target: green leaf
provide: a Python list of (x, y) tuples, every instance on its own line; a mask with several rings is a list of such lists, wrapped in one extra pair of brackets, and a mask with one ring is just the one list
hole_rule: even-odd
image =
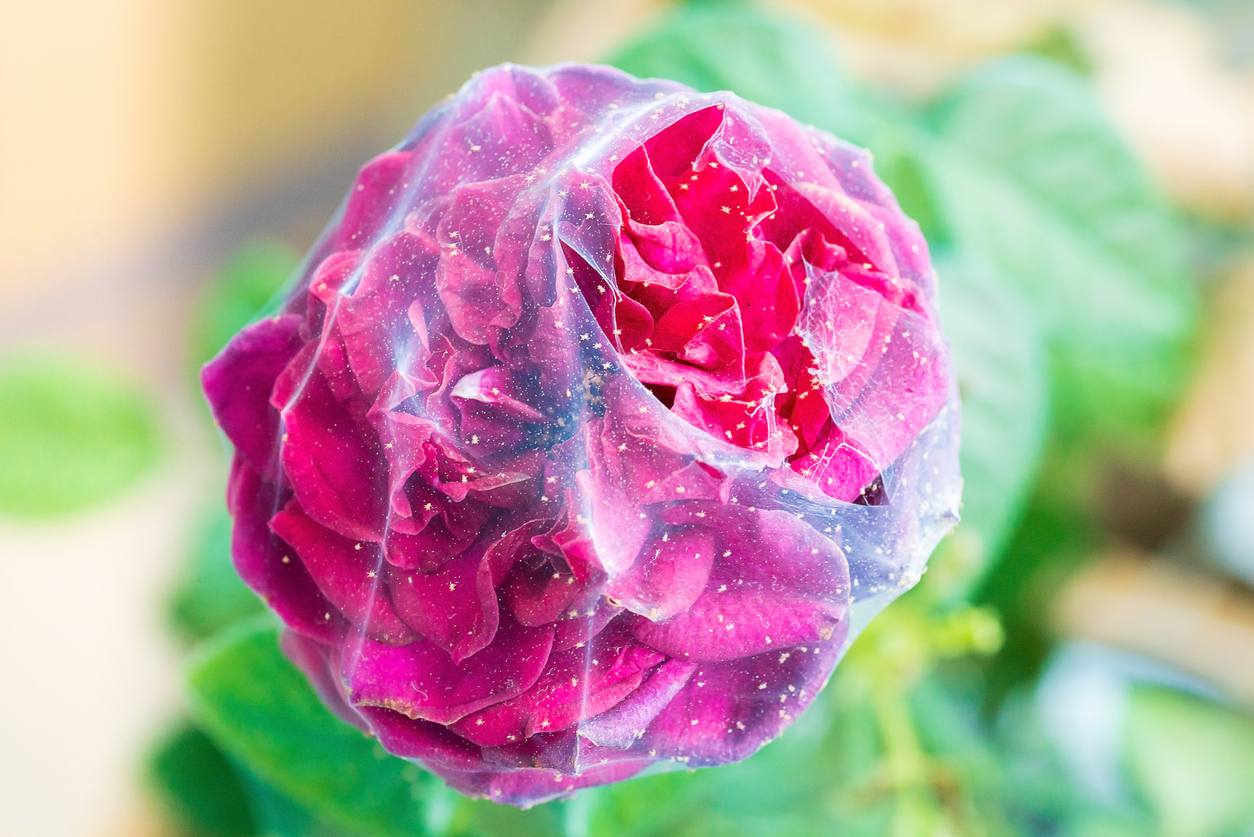
[(265, 617), (238, 625), (197, 653), (189, 669), (190, 708), (199, 725), (232, 757), (320, 821), (354, 835), (413, 837), (431, 832), (427, 827), (432, 810), (424, 803), (437, 780), (413, 765), (389, 755), (357, 729), (338, 720), (324, 707), (302, 674), (280, 653), (274, 623)]
[(1059, 491), (1042, 488), (1055, 477), (1050, 472), (1051, 457), (1047, 454), (1046, 465), (1023, 519), (1005, 550), (1002, 560), (992, 568), (973, 598), (977, 603), (991, 607), (1000, 615), (1005, 631), (1005, 645), (992, 661), (986, 686), (985, 709), (992, 710), (1016, 687), (1035, 677), (1055, 638), (1047, 627), (1050, 607), (1067, 579), (1090, 558), (1101, 541), (1092, 510), (1074, 505)]
[(159, 449), (157, 421), (151, 401), (130, 381), (113, 368), (94, 359), (52, 352), (12, 355), (0, 362), (0, 501), (0, 514), (23, 518), (43, 518), (77, 512), (109, 498), (128, 487), (157, 461)]
[(254, 820), (258, 823), (258, 832), (268, 837), (344, 837), (345, 832), (317, 821), (310, 812), (263, 781), (250, 771), (238, 766), (236, 770), (248, 795)]
[(1153, 823), (1143, 822), (1130, 813), (1110, 811), (1086, 811), (1069, 818), (1068, 826), (1063, 833), (1069, 837), (1161, 837), (1160, 833)]
[(261, 601), (240, 579), (232, 563), (230, 550), (232, 522), (221, 501), (217, 500), (207, 510), (195, 534), (185, 570), (167, 605), (168, 619), (175, 630), (186, 642), (193, 643), (206, 639), (232, 624), (259, 613), (263, 608)]
[(241, 246), (217, 271), (202, 293), (192, 325), (192, 361), (196, 369), (215, 356), (238, 331), (257, 318), (258, 314), (276, 295), (298, 266), (300, 257), (284, 243), (267, 239), (256, 239)]
[(1254, 821), (1254, 719), (1250, 715), (1171, 689), (1140, 685), (1131, 690), (1125, 723), (1125, 763), (1130, 778), (1158, 818), (1165, 837), (1223, 837), (1248, 833)]
[(184, 832), (195, 837), (251, 837), (257, 833), (246, 792), (229, 761), (206, 735), (185, 721), (163, 738), (149, 757), (146, 771), (149, 782), (166, 808)]
[(782, 110), (798, 120), (846, 135), (864, 130), (865, 117), (855, 94), (832, 59), (834, 46), (811, 25), (756, 10), (751, 4), (701, 4), (677, 8), (664, 16), (658, 23), (610, 57), (607, 62), (641, 78), (655, 77), (676, 80), (704, 93), (727, 90), (753, 102)]
[(1072, 437), (1096, 428), (1110, 441), (1159, 423), (1187, 374), (1189, 349), (1197, 307), (1196, 288), (1188, 271), (1185, 239), (1178, 221), (1106, 120), (1089, 85), (1082, 78), (1046, 60), (1020, 57), (994, 62), (971, 75), (931, 109), (929, 122), (943, 142), (920, 142), (918, 147), (935, 202), (953, 246), (988, 257), (1020, 289), (1039, 316), (1051, 351), (1060, 431)]
[(953, 586), (963, 589), (978, 580), (980, 568), (998, 557), (1023, 510), (1027, 494), (1041, 457), (1048, 427), (1048, 372), (1044, 349), (1034, 319), (1025, 303), (995, 267), (976, 256), (955, 254), (935, 259), (940, 281), (940, 305), (945, 331), (951, 343), (962, 402), (962, 441), (960, 459), (964, 482), (962, 521), (954, 537), (947, 539), (945, 549), (966, 548), (976, 552), (965, 580)]

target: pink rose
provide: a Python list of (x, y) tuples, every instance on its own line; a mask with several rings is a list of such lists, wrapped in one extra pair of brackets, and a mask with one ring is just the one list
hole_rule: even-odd
[(523, 806), (630, 776), (656, 761), (706, 767), (745, 758), (781, 732), (822, 688), (847, 644), (854, 599), (873, 610), (912, 583), (957, 510), (956, 408), (949, 359), (934, 310), (935, 281), (923, 238), (876, 176), (866, 152), (729, 94), (700, 95), (670, 81), (641, 81), (607, 68), (565, 65), (543, 71), (505, 65), (482, 73), (427, 116), (398, 148), (367, 163), (280, 315), (245, 328), (203, 374), (217, 421), (237, 448), (229, 491), (237, 569), (287, 624), (286, 649), (340, 716), (373, 732), (390, 752), (419, 762), (460, 790)]

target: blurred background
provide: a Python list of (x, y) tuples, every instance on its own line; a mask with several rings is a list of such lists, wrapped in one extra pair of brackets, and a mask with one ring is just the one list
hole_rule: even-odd
[[(0, 672), (0, 834), (67, 836), (267, 833), (256, 812), (197, 799), (198, 767), (222, 757), (183, 717), (182, 659), (194, 643), (258, 607), (226, 569), (221, 501), (227, 452), (198, 395), (196, 370), (277, 291), (333, 213), (361, 163), (398, 140), (420, 115), (478, 69), (504, 61), (618, 60), (629, 69), (700, 59), (655, 39), (649, 55), (622, 45), (675, 13), (663, 0), (184, 0), (0, 0), (0, 584)], [(1023, 473), (999, 489), (997, 539), (972, 524), (944, 544), (913, 606), (858, 643), (890, 666), (849, 661), (850, 677), (905, 692), (939, 677), (984, 760), (975, 772), (927, 734), (942, 722), (911, 704), (926, 770), (904, 764), (882, 719), (864, 796), (893, 809), (864, 833), (1254, 835), (1254, 232), (1254, 4), (1246, 0), (782, 0), (755, 5), (807, 28), (850, 87), (881, 111), (926, 113), (932, 130), (961, 146), (948, 114), (967, 107), (970, 150), (1001, 129), (969, 78), (992, 59), (1022, 53), (1060, 68), (1100, 113), (1101, 131), (1180, 242), (1171, 316), (1185, 323), (1144, 378), (1165, 381), (1126, 424), (1086, 420), (1068, 375), (1124, 350), (1114, 343), (1078, 362), (1054, 351), (1052, 324), (1022, 324), (1047, 333), (1038, 384), (1017, 375), (1000, 391), (996, 371), (964, 380), (964, 394), (1016, 403), (992, 429)], [(894, 136), (872, 125), (856, 137), (938, 246), (940, 277), (980, 274), (977, 235), (934, 220), (944, 200), (911, 199), (910, 155), (894, 154)], [(1025, 191), (1038, 197), (1066, 179), (1110, 168), (1059, 133), (1051, 168), (1035, 170)], [(958, 814), (1027, 763), (1051, 781), (995, 794), (1007, 815)], [(1151, 224), (1111, 232), (1150, 262), (1164, 252)], [(744, 69), (744, 96), (773, 72), (770, 62)], [(1019, 152), (1005, 144), (983, 150), (1013, 172)], [(1107, 305), (1100, 270), (1082, 292)], [(1076, 201), (1072, 222), (1103, 224)], [(965, 329), (971, 309), (955, 308), (948, 325)], [(987, 268), (1013, 274), (1014, 253)]]

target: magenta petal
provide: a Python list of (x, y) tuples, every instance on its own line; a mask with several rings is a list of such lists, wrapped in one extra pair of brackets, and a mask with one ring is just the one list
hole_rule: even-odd
[(243, 580), (277, 612), (287, 626), (320, 641), (334, 643), (343, 639), (348, 624), (337, 608), (332, 605), (318, 587), (301, 561), (293, 556), (294, 550), (266, 525), (275, 510), (285, 502), (282, 493), (252, 470), (238, 454), (233, 462), (227, 500), (228, 508), (234, 517), (232, 552), (235, 567)]
[(411, 157), (410, 152), (388, 152), (375, 158), (361, 168), (355, 189), (351, 192), (337, 235), (337, 243), (341, 249), (361, 249), (405, 198), (396, 193)]
[(525, 402), (521, 384), (510, 370), (500, 367), (492, 367), (462, 376), (450, 392), (453, 398), (471, 400), (494, 406), (506, 414), (527, 421), (534, 422), (545, 421), (545, 416), (536, 409)]
[(607, 594), (629, 609), (655, 622), (664, 622), (689, 610), (697, 601), (706, 587), (715, 556), (715, 538), (708, 529), (693, 527), (670, 530), (646, 544), (631, 569), (613, 579), (606, 588)]
[(589, 616), (585, 610), (583, 615), (562, 619), (557, 622), (554, 640), (554, 651), (561, 651), (588, 643), (602, 631), (622, 612), (622, 608), (614, 606), (604, 599), (599, 599)]
[(582, 592), (582, 585), (578, 585), (576, 576), (568, 570), (564, 572), (546, 562), (533, 569), (517, 564), (505, 583), (502, 593), (516, 619), (524, 625), (540, 625), (554, 622), (564, 615), (570, 605)]
[(770, 650), (830, 638), (842, 624), (843, 608), (785, 593), (741, 592), (730, 591), (704, 595), (687, 611), (664, 623), (656, 623), (637, 616), (633, 631), (639, 640), (662, 652), (685, 660), (714, 662), (732, 660)]
[(716, 534), (716, 560), (707, 589), (727, 586), (729, 590), (757, 589), (778, 592), (793, 592), (842, 607), (849, 602), (849, 568), (839, 544), (840, 532), (823, 533), (797, 516), (786, 511), (751, 508), (741, 504), (694, 503), (676, 504), (659, 516), (670, 525), (709, 526)]
[(537, 682), (525, 694), (466, 716), (452, 728), (472, 742), (485, 746), (501, 746), (528, 739), (537, 734), (564, 730), (586, 717), (597, 715), (615, 706), (636, 689), (647, 672), (666, 658), (662, 654), (632, 642), (624, 631), (605, 631), (588, 646), (554, 654)]
[(410, 481), (410, 486), (404, 497), (406, 515), (401, 519), (395, 520), (386, 545), (387, 559), (400, 568), (429, 571), (441, 566), (470, 547), (479, 536), (480, 531), (492, 515), (491, 509), (484, 504), (472, 499), (452, 500), (417, 478)]
[[(343, 344), (348, 365), (362, 394), (369, 398), (378, 393), (402, 360), (396, 353), (397, 348), (410, 342), (415, 334), (409, 313), (419, 301), (410, 299), (409, 294), (421, 291), (415, 275), (434, 268), (439, 252), (415, 235), (402, 231), (385, 240), (372, 251), (362, 267), (360, 278), (349, 296), (339, 301), (334, 314), (334, 324)], [(407, 293), (399, 293), (405, 288), (414, 288)]]
[(432, 572), (394, 567), (387, 568), (388, 585), (398, 613), (406, 623), (430, 642), (451, 655), (454, 662), (460, 662), (487, 647), (495, 638), (500, 622), (496, 594), (490, 572), (483, 557), (484, 543), (464, 553)]
[(534, 805), (567, 796), (578, 789), (611, 783), (628, 779), (640, 772), (648, 763), (648, 759), (638, 759), (591, 767), (576, 775), (567, 775), (557, 771), (525, 768), (506, 772), (485, 772), (458, 774), (447, 772), (441, 773), (451, 786), (465, 793), (489, 799), (496, 802), (528, 808)]
[(323, 643), (295, 631), (285, 630), (280, 634), (280, 645), (285, 655), (306, 675), (315, 691), (329, 709), (344, 722), (367, 731), (369, 727), (359, 713), (349, 705), (343, 693), (339, 673), (339, 647)]
[[(352, 680), (351, 701), (355, 706), (374, 706), (393, 710), (410, 718), (448, 725), (477, 710), (515, 697), (531, 687), (544, 669), (552, 645), (553, 627), (527, 628), (512, 622), (503, 622), (493, 643), (473, 656), (456, 664), (444, 649), (427, 640), (420, 640), (406, 646), (394, 647), (365, 640), (349, 674)], [(511, 672), (511, 677), (501, 678), (500, 672)]]
[(440, 724), (408, 717), (400, 712), (385, 708), (367, 705), (354, 707), (354, 711), (364, 718), (387, 751), (400, 757), (420, 760), (425, 767), (441, 775), (459, 775), (463, 771), (472, 771), (484, 766), (480, 749), (456, 735)]
[(827, 435), (808, 452), (791, 463), (792, 469), (813, 481), (827, 495), (846, 502), (852, 502), (875, 477), (879, 470), (869, 455), (863, 451), (838, 428), (829, 425), (830, 429)]
[(644, 146), (640, 146), (614, 168), (613, 187), (624, 208), (627, 218), (644, 225), (656, 225), (679, 220), (679, 213), (665, 186), (653, 170), (649, 155)]
[(682, 274), (692, 269), (701, 257), (701, 246), (697, 236), (680, 221), (668, 221), (655, 225), (640, 224), (629, 220), (627, 226), (628, 232), (643, 261), (654, 269), (669, 274)]
[(352, 418), (345, 406), (335, 399), (323, 375), (317, 372), (305, 375), (296, 361), (275, 386), (274, 401), (283, 408), (285, 434), (281, 444), (281, 461), (302, 507), (311, 518), (346, 537), (366, 541), (379, 541), (387, 501), (385, 465), (378, 440)]
[(513, 185), (507, 181), (488, 181), (480, 184), (462, 186), (453, 194), (453, 203), (440, 226), (442, 235), (448, 239), (435, 274), (435, 285), (440, 299), (447, 308), (452, 327), (460, 338), (474, 344), (487, 344), (493, 329), (509, 328), (519, 321), (521, 301), (518, 277), (500, 269), (494, 254), (495, 232), (514, 197), (508, 190)]
[(820, 644), (782, 649), (746, 659), (697, 666), (676, 695), (650, 724), (638, 746), (648, 748), (660, 758), (678, 759), (690, 767), (724, 764), (747, 757), (779, 735), (805, 709), (826, 681), (826, 673), (841, 651), (846, 636), (843, 629)]
[(731, 295), (712, 293), (675, 304), (656, 322), (652, 337), (654, 349), (666, 352), (675, 352), (678, 358), (698, 368), (712, 370), (730, 366), (736, 369), (736, 373), (743, 381), (745, 352), (742, 324), (737, 300)]
[(307, 516), (296, 501), (292, 500), (268, 522), (271, 529), (292, 547), (326, 597), (355, 624), (361, 624), (373, 639), (392, 645), (404, 645), (418, 638), (401, 620), (393, 609), (382, 573), (383, 561), (377, 544), (351, 541), (317, 524)]
[(758, 654), (775, 648), (824, 641), (845, 629), (849, 594), (848, 569), (839, 545), (788, 513), (705, 503), (691, 503), (676, 507), (662, 517), (670, 523), (713, 526), (717, 556), (704, 591), (689, 609), (659, 623), (636, 616), (633, 629), (638, 639), (671, 656), (692, 661), (725, 661)]
[(749, 353), (768, 351), (791, 334), (801, 308), (801, 302), (796, 285), (785, 265), (783, 256), (777, 247), (769, 242), (750, 242), (743, 270), (725, 272), (719, 279), (720, 290), (731, 295), (739, 301), (744, 334), (745, 350)]
[(653, 721), (673, 700), (697, 668), (697, 664), (678, 660), (669, 660), (653, 670), (645, 681), (624, 700), (609, 710), (589, 719), (580, 726), (580, 735), (598, 744), (623, 749), (629, 748), (640, 738)]
[(263, 472), (270, 469), (275, 443), (279, 436), (279, 412), (270, 405), (270, 393), (279, 375), (301, 348), (299, 330), (301, 319), (296, 315), (285, 315), (258, 321), (237, 335), (220, 354), (206, 365), (202, 372), (203, 386), (217, 422), (254, 471)]

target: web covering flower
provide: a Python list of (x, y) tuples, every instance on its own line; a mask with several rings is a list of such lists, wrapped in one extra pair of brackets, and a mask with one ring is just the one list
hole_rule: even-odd
[(935, 280), (923, 239), (858, 148), (727, 93), (701, 95), (671, 81), (641, 81), (609, 68), (568, 64), (539, 70), (507, 65), (481, 73), (424, 118), (399, 147), (367, 163), (278, 314), (247, 327), (203, 372), (215, 417), (237, 449), (228, 492), (236, 568), (286, 623), (285, 648), (333, 710), (465, 792), (524, 806), (631, 776), (657, 762), (695, 768), (746, 758), (790, 724), (822, 688), (858, 626), (919, 577), (928, 553), (957, 516), (957, 410), (949, 358), (935, 312)]

